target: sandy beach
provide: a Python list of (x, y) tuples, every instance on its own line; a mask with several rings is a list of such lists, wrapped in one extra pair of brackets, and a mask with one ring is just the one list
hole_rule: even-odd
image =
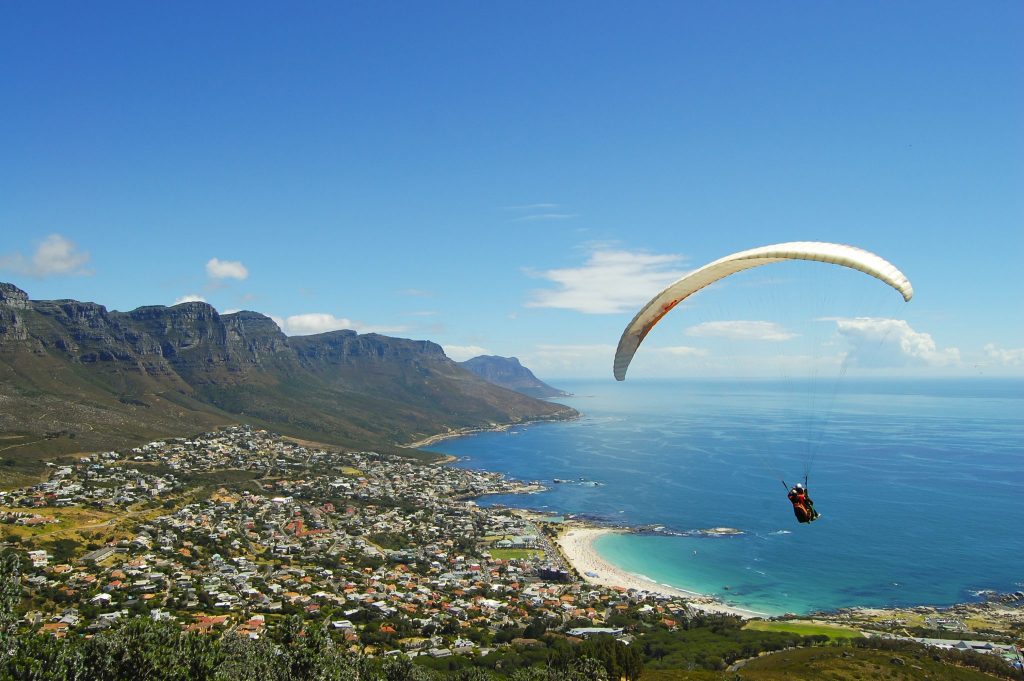
[(488, 427), (469, 427), (452, 430), (430, 436), (401, 446), (411, 448), (423, 448), (450, 439), (476, 434), (488, 432), (504, 432), (515, 426), (526, 425), (532, 422), (522, 422), (518, 423), (499, 424)]
[(504, 432), (516, 427), (522, 427), (540, 423), (551, 423), (577, 419), (578, 415), (569, 419), (551, 419), (543, 418), (491, 425), (486, 427), (468, 427), (455, 429), (435, 434), (401, 446), (411, 448), (423, 448), (450, 439), (476, 434), (490, 432)]
[(767, 614), (729, 606), (707, 595), (687, 591), (652, 581), (644, 577), (624, 571), (602, 559), (593, 546), (593, 541), (606, 534), (624, 532), (624, 530), (581, 525), (572, 525), (562, 532), (556, 542), (567, 560), (576, 570), (585, 582), (615, 588), (636, 589), (683, 599), (693, 607), (709, 613), (736, 615), (744, 618), (767, 617)]

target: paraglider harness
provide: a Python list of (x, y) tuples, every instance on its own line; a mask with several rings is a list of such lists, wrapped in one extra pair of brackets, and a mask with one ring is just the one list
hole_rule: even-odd
[(799, 494), (794, 486), (792, 489), (783, 478), (782, 483), (787, 491), (789, 499), (793, 505), (794, 513), (799, 523), (808, 523), (812, 522), (818, 518), (819, 514), (814, 508), (813, 502), (809, 497), (807, 493), (807, 476), (805, 473), (803, 487), (803, 494)]

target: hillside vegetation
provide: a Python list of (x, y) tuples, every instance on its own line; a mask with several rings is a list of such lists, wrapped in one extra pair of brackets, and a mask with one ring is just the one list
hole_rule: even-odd
[(70, 300), (34, 301), (12, 284), (0, 284), (0, 479), (9, 482), (39, 470), (35, 462), (69, 453), (129, 446), (164, 436), (196, 433), (224, 424), (246, 422), (293, 436), (348, 446), (396, 447), (446, 431), (536, 420), (572, 418), (577, 413), (568, 407), (537, 400), (483, 380), (450, 360), (436, 343), (343, 331), (288, 338), (267, 316), (247, 311), (221, 315), (207, 303), (189, 302), (170, 307), (150, 306), (126, 312), (109, 311), (101, 305)]

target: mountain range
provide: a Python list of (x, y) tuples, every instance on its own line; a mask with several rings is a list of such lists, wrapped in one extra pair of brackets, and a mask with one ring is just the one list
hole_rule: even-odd
[(35, 301), (15, 285), (0, 283), (0, 455), (8, 465), (18, 450), (35, 459), (72, 452), (128, 446), (157, 437), (199, 432), (221, 424), (247, 422), (300, 438), (354, 447), (395, 448), (446, 431), (539, 420), (571, 419), (578, 414), (569, 407), (538, 400), (484, 380), (452, 360), (433, 342), (343, 331), (288, 338), (268, 316), (247, 311), (221, 315), (207, 303), (189, 302), (171, 306), (146, 306), (127, 312), (110, 311), (100, 304), (70, 300)]

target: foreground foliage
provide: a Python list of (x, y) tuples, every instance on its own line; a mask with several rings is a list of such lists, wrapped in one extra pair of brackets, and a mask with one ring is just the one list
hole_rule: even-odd
[[(480, 668), (469, 668), (449, 673), (437, 672), (414, 664), (408, 657), (371, 658), (343, 650), (320, 628), (306, 627), (300, 618), (292, 618), (277, 636), (253, 639), (232, 635), (221, 638), (185, 633), (175, 624), (138, 617), (95, 637), (58, 639), (49, 636), (33, 635), (3, 638), (4, 661), (0, 667), (0, 679), (24, 681), (116, 681), (142, 679), (153, 681), (230, 681), (249, 678), (270, 681), (427, 681), (450, 679), (457, 681), (487, 681), (497, 677)], [(506, 677), (512, 681), (603, 681), (609, 679), (604, 661), (580, 654), (551, 659), (543, 666), (516, 670)], [(579, 653), (594, 652), (594, 647), (582, 647)]]

